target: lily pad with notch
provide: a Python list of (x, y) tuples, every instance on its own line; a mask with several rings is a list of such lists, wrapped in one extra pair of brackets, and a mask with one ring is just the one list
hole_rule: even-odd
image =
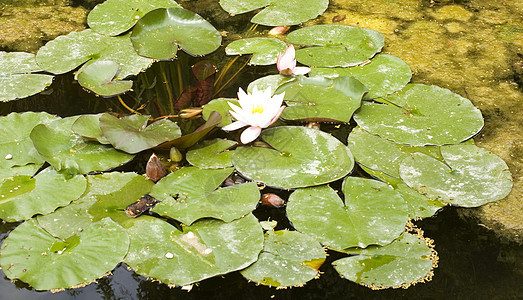
[(363, 103), (362, 107), (353, 117), (361, 128), (371, 133), (398, 143), (415, 146), (456, 144), (466, 140), (477, 134), (483, 127), (484, 123), (481, 113), (469, 100), (440, 87), (420, 84), (409, 84), (402, 90), (388, 96), (384, 99), (376, 99), (384, 103)]
[(181, 286), (197, 282), (211, 277), (228, 273), (245, 268), (258, 259), (258, 255), (263, 247), (263, 232), (256, 218), (251, 213), (244, 217), (228, 223), (219, 220), (211, 219), (200, 220), (189, 226), (183, 226), (183, 233), (163, 220), (144, 216), (140, 217), (128, 231), (131, 238), (130, 248), (125, 261), (136, 273), (172, 286), (176, 285)]
[(367, 91), (366, 87), (356, 79), (349, 77), (343, 77), (332, 79), (328, 79), (320, 77), (306, 78), (308, 77), (299, 77), (295, 80), (282, 85), (275, 91), (275, 95), (285, 91), (285, 102), (287, 106), (282, 114), (282, 119), (293, 120), (299, 120), (321, 122), (341, 122), (348, 123), (351, 119), (354, 112), (360, 107), (362, 97)]
[(65, 178), (64, 175), (58, 173), (52, 168), (47, 168), (33, 177), (29, 175), (17, 175), (13, 177), (5, 178), (0, 181), (0, 218), (6, 221), (11, 222), (28, 219), (37, 214), (46, 214), (51, 212), (61, 206), (65, 206), (82, 195), (86, 189), (87, 183), (84, 177), (79, 175), (69, 178)]
[(294, 227), (299, 231), (315, 238), (325, 246), (338, 251), (353, 247), (365, 248), (369, 245), (387, 245), (402, 234), (408, 218), (408, 209), (404, 199), (395, 191), (385, 183), (374, 180), (355, 177), (347, 177), (343, 183), (343, 192), (345, 196), (345, 204), (333, 189), (325, 185), (317, 187), (298, 189), (291, 195), (287, 204), (287, 214)]
[(253, 54), (248, 64), (255, 65), (269, 65), (277, 63), (278, 54), (282, 53), (286, 50), (286, 46), (285, 42), (275, 38), (253, 37), (255, 38), (245, 38), (234, 41), (227, 45), (225, 50), (227, 55), (232, 55)]
[(150, 116), (144, 115), (132, 115), (120, 118), (106, 113), (101, 116), (99, 120), (102, 133), (115, 148), (133, 154), (159, 145), (163, 143), (177, 138), (181, 136), (181, 131), (177, 124), (167, 119), (162, 119), (148, 124)]
[(296, 231), (280, 230), (282, 231), (274, 231), (270, 230), (265, 235), (264, 248), (257, 261), (247, 268), (241, 271), (241, 274), (249, 280), (256, 283), (278, 288), (301, 286), (307, 282), (319, 276), (319, 268), (326, 259), (325, 251), (319, 242), (309, 236)]
[(431, 279), (433, 274), (432, 270), (436, 267), (438, 258), (430, 241), (420, 236), (406, 233), (390, 244), (380, 247), (370, 247), (357, 252), (358, 255), (344, 258), (337, 260), (332, 263), (337, 272), (344, 278), (373, 289), (400, 288), (406, 288), (417, 283), (424, 282)]
[(384, 44), (384, 38), (382, 34), (374, 30), (341, 25), (315, 25), (306, 27), (293, 31), (287, 37), (287, 41), (294, 44), (309, 46), (296, 51), (296, 60), (305, 65), (317, 67), (347, 67), (359, 65), (371, 58), (383, 48)]
[(37, 113), (33, 112), (18, 113), (14, 112), (0, 118), (0, 168), (9, 168), (15, 166), (23, 166), (27, 164), (36, 164), (40, 165), (44, 163), (44, 159), (40, 155), (35, 148), (32, 141), (29, 137), (31, 131), (37, 124), (48, 124), (59, 118), (44, 112)]
[(120, 225), (107, 218), (94, 223), (83, 231), (65, 240), (58, 239), (40, 227), (35, 218), (23, 223), (10, 233), (2, 245), (0, 252), (0, 264), (5, 275), (12, 280), (17, 279), (24, 281), (37, 290), (56, 290), (87, 285), (93, 282), (115, 268), (118, 263), (124, 258), (129, 248), (129, 235)]
[(139, 19), (149, 12), (157, 8), (180, 7), (175, 1), (169, 0), (149, 0), (145, 1), (141, 0), (108, 0), (95, 6), (88, 15), (87, 22), (90, 28), (99, 33), (102, 34), (114, 36), (125, 32), (133, 27)]
[(329, 0), (304, 1), (306, 0), (220, 0), (220, 4), (223, 9), (231, 14), (240, 14), (260, 9), (263, 9), (250, 20), (253, 23), (270, 26), (295, 25), (302, 23), (315, 18), (323, 13), (328, 8)]
[(36, 64), (35, 54), (23, 52), (8, 52), (0, 51), (0, 101), (6, 102), (12, 100), (24, 98), (41, 92), (52, 83), (54, 76), (45, 74), (35, 74), (33, 73), (44, 71)]
[(432, 199), (439, 200), (443, 202), (465, 207), (475, 207), (504, 198), (512, 190), (512, 178), (507, 165), (501, 158), (483, 149), (473, 145), (450, 145), (441, 147), (440, 151), (444, 161), (440, 161), (421, 153), (415, 153), (403, 160), (400, 165), (400, 177), (410, 187)]
[(370, 60), (368, 64), (344, 68), (312, 68), (309, 76), (339, 77), (346, 76), (354, 77), (367, 87), (369, 91), (364, 97), (364, 99), (372, 99), (386, 96), (405, 87), (409, 82), (412, 76), (411, 69), (407, 64), (397, 57), (390, 55), (378, 54)]
[(99, 114), (86, 114), (79, 116), (77, 120), (72, 124), (72, 130), (77, 134), (88, 140), (96, 141), (102, 144), (111, 144), (104, 135), (100, 127), (100, 122), (99, 120), (103, 113)]
[(273, 148), (249, 146), (251, 147), (240, 147), (235, 150), (233, 156), (233, 165), (243, 175), (251, 179), (273, 187), (290, 188), (304, 187), (325, 184), (341, 178), (348, 174), (354, 167), (353, 157), (349, 149), (333, 136), (315, 129), (297, 126), (281, 126), (264, 130), (261, 135), (262, 139)]
[(69, 172), (73, 174), (79, 173), (84, 174), (94, 171), (105, 171), (119, 166), (131, 160), (134, 156), (117, 150), (110, 146), (104, 145), (94, 142), (87, 141), (72, 131), (72, 124), (77, 120), (79, 116), (74, 116), (53, 121), (47, 125), (41, 124), (35, 126), (31, 132), (30, 137), (33, 142), (34, 146), (42, 157), (57, 170)]
[(250, 83), (247, 88), (247, 92), (252, 93), (255, 87), (260, 91), (266, 90), (266, 89), (270, 88), (273, 95), (274, 95), (277, 89), (282, 85), (289, 82), (295, 81), (297, 77), (293, 76), (286, 76), (278, 74), (274, 75), (269, 75), (259, 78), (255, 80)]
[(117, 62), (105, 60), (97, 60), (79, 71), (77, 75), (77, 79), (81, 86), (101, 96), (109, 97), (124, 93), (132, 89), (133, 82), (126, 80), (113, 80), (119, 69), (119, 65)]
[(136, 50), (140, 55), (156, 59), (174, 59), (179, 48), (188, 53), (195, 56), (202, 56), (210, 53), (216, 50), (221, 44), (222, 39), (220, 33), (208, 22), (196, 13), (181, 8), (173, 7), (168, 8), (159, 8), (151, 11), (139, 20), (133, 29), (131, 36), (131, 40)]
[(153, 60), (149, 58), (143, 57), (137, 54), (133, 47), (129, 38), (129, 34), (113, 37), (99, 34), (90, 29), (88, 29), (78, 32), (72, 32), (66, 35), (60, 36), (49, 42), (38, 51), (36, 58), (38, 65), (47, 71), (56, 74), (62, 74), (73, 70), (82, 65), (85, 67), (97, 60), (107, 60), (117, 62), (119, 67), (114, 79), (119, 80), (131, 75), (135, 75), (146, 69), (152, 64)]
[(260, 194), (257, 185), (253, 182), (235, 185), (223, 188), (219, 188), (222, 182), (233, 172), (233, 168), (221, 169), (200, 169), (196, 167), (186, 167), (174, 172), (163, 178), (152, 188), (150, 195), (161, 201), (151, 210), (163, 216), (167, 216), (189, 225), (201, 218), (215, 218), (228, 222), (242, 217), (248, 214), (255, 209), (260, 198)]

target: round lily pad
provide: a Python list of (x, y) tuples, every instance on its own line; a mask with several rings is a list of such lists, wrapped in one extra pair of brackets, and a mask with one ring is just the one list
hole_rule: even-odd
[(10, 222), (27, 219), (36, 214), (46, 214), (51, 212), (57, 208), (68, 204), (72, 201), (80, 197), (85, 191), (87, 183), (83, 176), (75, 176), (69, 179), (64, 178), (64, 175), (57, 173), (53, 168), (47, 168), (35, 176), (25, 175), (20, 175), (0, 180), (0, 218)]
[(428, 146), (423, 147), (415, 146), (411, 146), (394, 143), (378, 136), (365, 131), (360, 127), (355, 127), (350, 133), (347, 141), (347, 145), (355, 157), (356, 162), (365, 167), (375, 171), (382, 172), (387, 176), (390, 176), (396, 179), (400, 179), (399, 170), (399, 166), (403, 159), (413, 153), (417, 152), (421, 152), (441, 160), (440, 147)]
[(227, 98), (217, 98), (204, 105), (202, 113), (203, 116), (207, 121), (212, 111), (216, 111), (222, 116), (222, 120), (218, 126), (222, 127), (228, 125), (232, 123), (232, 115), (228, 112), (232, 109), (229, 103), (239, 106), (239, 103), (237, 99)]
[(384, 245), (388, 244), (401, 235), (408, 218), (407, 206), (400, 194), (382, 182), (373, 180), (354, 177), (347, 177), (343, 184), (343, 191), (345, 195), (345, 205), (334, 190), (327, 186), (314, 187), (296, 190), (290, 197), (287, 206), (287, 216), (297, 230), (314, 237), (324, 245), (332, 249), (341, 251), (347, 248), (356, 247), (364, 248), (370, 245)]
[(10, 177), (14, 177), (18, 175), (25, 175), (32, 176), (41, 168), (42, 164), (26, 164), (28, 165), (20, 166), (16, 166), (8, 168), (0, 168), (0, 179), (6, 179)]
[(87, 21), (90, 28), (99, 33), (112, 36), (120, 34), (132, 28), (140, 18), (150, 11), (157, 8), (180, 7), (175, 1), (169, 0), (108, 0), (95, 6), (88, 16)]
[(440, 87), (417, 84), (410, 84), (402, 90), (386, 97), (387, 104), (375, 103), (364, 103), (354, 118), (360, 127), (369, 132), (401, 144), (407, 144), (415, 146), (433, 145), (456, 144), (466, 140), (478, 133), (483, 127), (484, 123), (481, 113), (469, 100)]
[(13, 112), (6, 116), (0, 118), (0, 168), (8, 168), (14, 166), (22, 166), (28, 164), (43, 164), (44, 160), (38, 153), (34, 147), (32, 140), (28, 137), (31, 131), (37, 124), (47, 124), (59, 118), (43, 112), (37, 113), (33, 112), (15, 113)]
[(232, 159), (233, 151), (226, 150), (236, 144), (235, 141), (220, 139), (216, 139), (203, 141), (190, 148), (186, 155), (186, 158), (189, 163), (200, 168), (209, 169), (215, 169), (231, 167), (232, 165)]
[(72, 124), (72, 130), (77, 134), (81, 136), (86, 139), (96, 141), (102, 144), (110, 144), (110, 142), (106, 139), (101, 130), (100, 125), (99, 119), (104, 114), (90, 114), (84, 115), (79, 116), (77, 120)]
[(279, 87), (275, 94), (285, 92), (285, 101), (287, 107), (282, 114), (282, 118), (290, 120), (322, 121), (335, 122), (349, 122), (354, 112), (359, 108), (363, 94), (367, 92), (365, 86), (355, 79), (350, 77), (343, 77), (332, 79), (328, 79), (320, 77), (306, 78), (308, 77), (300, 77), (295, 80), (284, 84)]
[(308, 76), (321, 76), (332, 77), (351, 76), (357, 79), (367, 87), (370, 91), (363, 97), (366, 99), (372, 99), (386, 96), (405, 87), (409, 82), (411, 78), (411, 70), (407, 64), (397, 57), (390, 55), (379, 54), (372, 58), (369, 63), (361, 66), (356, 66), (345, 68), (313, 68)]
[(212, 25), (199, 15), (182, 8), (173, 7), (169, 8), (161, 8), (153, 10), (140, 19), (133, 29), (131, 37), (131, 40), (136, 50), (140, 55), (157, 59), (168, 59), (175, 58), (179, 47), (186, 52), (192, 55), (206, 55), (216, 50), (221, 44), (221, 35)]
[(86, 62), (91, 63), (97, 60), (108, 60), (118, 62), (120, 67), (115, 77), (115, 80), (122, 79), (130, 75), (135, 75), (148, 68), (154, 60), (138, 55), (134, 49), (129, 38), (129, 34), (115, 37), (108, 36), (99, 34), (90, 29), (87, 29), (79, 32), (72, 32), (66, 35), (60, 36), (49, 42), (38, 51), (36, 58), (38, 65), (42, 67), (46, 71), (58, 74), (66, 73), (75, 69)]
[(133, 155), (121, 152), (109, 146), (99, 144), (87, 141), (74, 133), (71, 129), (73, 124), (78, 118), (78, 116), (56, 120), (47, 125), (41, 124), (37, 125), (31, 132), (30, 137), (39, 154), (57, 170), (70, 172), (74, 174), (78, 172), (84, 174), (93, 171), (102, 171), (114, 168), (127, 162), (133, 158)]
[(42, 74), (30, 74), (33, 72), (43, 71), (36, 63), (35, 55), (31, 53), (19, 52), (6, 52), (0, 51), (0, 101), (9, 101), (27, 97), (39, 93), (52, 83), (54, 76)]
[(288, 42), (295, 44), (310, 46), (296, 51), (296, 59), (301, 63), (309, 66), (324, 67), (346, 67), (358, 65), (368, 60), (381, 50), (384, 45), (384, 38), (382, 34), (373, 30), (341, 25), (315, 25), (302, 28), (291, 32), (287, 37)]
[(108, 218), (91, 225), (77, 235), (65, 240), (57, 239), (40, 227), (34, 219), (25, 222), (11, 232), (2, 245), (0, 256), (0, 264), (6, 276), (11, 279), (18, 279), (27, 283), (37, 290), (43, 290), (72, 288), (91, 283), (113, 269), (126, 255), (129, 245), (129, 236), (123, 228)]
[(473, 145), (449, 145), (440, 148), (444, 163), (422, 153), (415, 153), (404, 159), (400, 165), (400, 177), (409, 186), (430, 198), (465, 207), (475, 207), (507, 197), (512, 187), (511, 175), (505, 162), (499, 157), (483, 149)]
[(195, 221), (202, 218), (215, 218), (228, 222), (241, 217), (249, 213), (255, 209), (260, 198), (260, 194), (256, 184), (251, 182), (222, 188), (218, 188), (221, 183), (233, 172), (232, 168), (225, 169), (207, 170), (194, 167), (187, 167), (174, 172), (163, 178), (153, 187), (150, 195), (161, 201), (151, 210), (161, 215), (168, 216), (187, 224), (191, 224)]
[(432, 271), (436, 264), (437, 258), (426, 241), (421, 237), (416, 236), (409, 234), (404, 234), (395, 241), (388, 245), (381, 247), (369, 247), (369, 249), (364, 249), (357, 255), (337, 260), (332, 263), (334, 267), (342, 277), (362, 285), (376, 289), (407, 287), (431, 279), (432, 275)]
[(275, 38), (270, 38), (256, 37), (254, 38), (247, 38), (234, 41), (227, 45), (225, 50), (227, 55), (231, 55), (254, 54), (250, 59), (249, 65), (269, 65), (277, 63), (278, 53), (284, 53), (287, 47), (285, 42)]
[(320, 15), (328, 8), (329, 0), (318, 0), (314, 1), (298, 0), (220, 0), (221, 7), (226, 11), (232, 14), (240, 14), (259, 9), (263, 9), (251, 19), (251, 22), (269, 26), (296, 25), (307, 21)]
[(261, 284), (279, 288), (297, 286), (301, 286), (307, 282), (319, 276), (318, 268), (322, 265), (326, 258), (326, 254), (320, 243), (308, 236), (299, 232), (283, 230), (284, 231), (268, 231), (265, 235), (264, 248), (257, 261), (247, 268), (241, 271), (241, 274), (249, 280)]
[(149, 116), (143, 115), (133, 115), (121, 118), (120, 119), (110, 114), (104, 114), (99, 118), (101, 130), (103, 134), (116, 149), (122, 150), (128, 153), (137, 153), (143, 150), (149, 149), (167, 141), (173, 140), (181, 136), (181, 131), (177, 124), (167, 119), (162, 119), (148, 125)]
[(125, 261), (138, 274), (172, 285), (185, 285), (200, 281), (204, 279), (242, 269), (248, 266), (258, 259), (258, 255), (263, 247), (263, 231), (254, 215), (250, 214), (242, 218), (228, 223), (217, 220), (209, 219), (201, 220), (185, 228), (182, 233), (166, 222), (159, 219), (141, 216), (128, 231), (131, 238), (130, 249)]
[(105, 60), (97, 60), (79, 71), (77, 75), (77, 79), (81, 86), (99, 95), (108, 97), (124, 93), (132, 89), (133, 81), (117, 80), (112, 81), (119, 69), (119, 65), (117, 62)]
[(246, 147), (240, 147), (235, 150), (233, 156), (233, 164), (238, 171), (252, 180), (262, 182), (270, 186), (286, 188), (304, 187), (318, 185), (334, 181), (345, 176), (353, 169), (354, 163), (352, 155), (347, 147), (329, 134), (310, 128), (294, 126), (283, 126), (268, 129), (262, 132), (261, 138), (274, 149), (250, 146)]
[(126, 173), (114, 172), (95, 175), (87, 175), (88, 185), (84, 195), (67, 206), (58, 209), (51, 214), (37, 216), (38, 224), (53, 236), (65, 239), (75, 234), (84, 230), (94, 222), (109, 217), (114, 221), (125, 227), (129, 227), (132, 223), (133, 219), (126, 215), (125, 210), (128, 205), (133, 203), (149, 192), (154, 183), (144, 176), (130, 172)]

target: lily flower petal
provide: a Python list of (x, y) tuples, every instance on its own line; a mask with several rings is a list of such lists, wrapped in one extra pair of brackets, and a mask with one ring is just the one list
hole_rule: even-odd
[(239, 129), (243, 127), (248, 126), (249, 125), (240, 121), (237, 121), (222, 127), (222, 130), (229, 131), (233, 131)]
[(262, 127), (252, 126), (243, 131), (240, 137), (240, 141), (244, 144), (245, 144), (249, 143), (253, 141), (260, 135)]

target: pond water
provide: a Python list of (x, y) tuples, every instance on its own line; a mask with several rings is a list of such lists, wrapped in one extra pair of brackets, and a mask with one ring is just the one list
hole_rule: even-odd
[[(514, 180), (514, 189), (506, 199), (478, 209), (446, 208), (433, 217), (416, 223), (434, 242), (439, 258), (439, 266), (434, 272), (433, 280), (407, 289), (374, 291), (341, 278), (328, 262), (338, 258), (340, 254), (332, 252), (321, 270), (323, 274), (303, 287), (284, 290), (276, 290), (249, 283), (238, 273), (203, 281), (190, 292), (169, 288), (163, 284), (149, 281), (120, 265), (113, 273), (86, 287), (56, 293), (36, 292), (21, 282), (12, 282), (3, 275), (0, 281), (0, 299), (232, 299), (326, 299), (330, 298), (357, 299), (371, 299), (415, 297), (425, 299), (440, 299), (446, 297), (470, 299), (520, 299), (523, 294), (523, 220), (523, 113), (523, 3), (516, 1), (503, 2), (483, 0), (452, 1), (406, 0), (387, 1), (335, 0), (323, 16), (309, 23), (333, 23), (370, 28), (380, 31), (386, 39), (384, 52), (398, 56), (413, 68), (413, 82), (441, 86), (470, 99), (482, 112), (485, 118), (485, 129), (475, 140), (477, 144), (502, 157), (508, 164)], [(11, 51), (35, 51), (46, 41), (57, 35), (84, 28), (86, 14), (98, 1), (47, 1), (47, 5), (42, 5), (42, 1), (25, 1), (38, 9), (23, 8), (22, 14), (13, 8), (22, 6), (19, 1), (2, 0), (0, 4), (0, 49)], [(37, 96), (24, 103), (0, 104), (1, 113), (31, 109), (40, 109), (64, 115), (89, 111), (97, 100), (74, 87), (70, 87), (59, 97)], [(224, 26), (231, 26), (226, 14), (216, 7), (216, 1), (179, 1), (183, 5)], [(279, 219), (285, 214), (284, 209), (260, 209), (257, 215)], [(0, 224), (0, 236), (2, 241), (15, 224)], [(53, 84), (57, 92), (59, 84), (68, 85), (72, 78), (65, 76)], [(25, 19), (37, 18), (25, 26), (17, 26)], [(83, 99), (82, 108), (78, 109), (78, 98)], [(42, 105), (42, 98), (52, 100)]]

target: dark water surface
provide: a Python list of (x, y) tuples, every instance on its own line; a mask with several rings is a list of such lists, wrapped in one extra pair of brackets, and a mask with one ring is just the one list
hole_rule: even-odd
[[(34, 291), (22, 282), (12, 282), (3, 275), (0, 281), (0, 299), (48, 299), (52, 300), (69, 299), (226, 299), (398, 299), (406, 298), (425, 299), (523, 299), (523, 248), (516, 243), (500, 240), (498, 236), (471, 219), (461, 218), (455, 208), (449, 207), (439, 212), (436, 216), (416, 223), (424, 230), (425, 236), (434, 239), (435, 247), (439, 257), (439, 267), (435, 269), (432, 281), (405, 289), (373, 291), (341, 278), (329, 263), (342, 256), (332, 251), (321, 269), (322, 274), (319, 279), (310, 281), (305, 287), (280, 290), (256, 285), (247, 281), (237, 272), (221, 277), (205, 280), (188, 292), (176, 288), (170, 289), (167, 285), (150, 281), (128, 270), (125, 265), (118, 266), (110, 276), (101, 279), (96, 283), (82, 288), (55, 293)], [(0, 225), (3, 241), (6, 231), (15, 227), (10, 224)]]

